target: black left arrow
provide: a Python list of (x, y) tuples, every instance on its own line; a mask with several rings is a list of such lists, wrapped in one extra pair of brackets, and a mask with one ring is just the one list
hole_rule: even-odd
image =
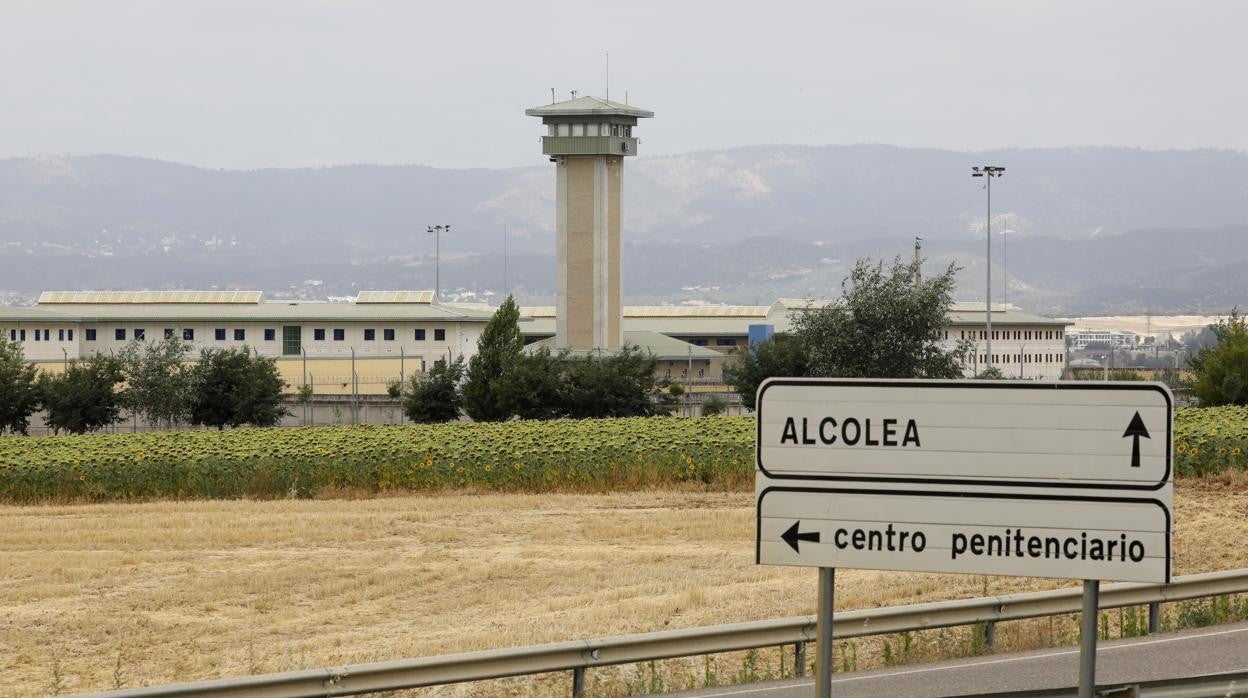
[(816, 543), (820, 542), (820, 532), (811, 532), (799, 533), (800, 520), (794, 523), (782, 536), (782, 539), (792, 547), (794, 551), (800, 553), (799, 546), (799, 541), (803, 541)]

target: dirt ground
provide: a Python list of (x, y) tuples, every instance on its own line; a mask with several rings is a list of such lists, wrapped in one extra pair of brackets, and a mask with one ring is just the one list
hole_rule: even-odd
[[(663, 491), (604, 495), (446, 495), (340, 500), (166, 502), (122, 505), (0, 507), (0, 696), (99, 690), (409, 657), (814, 613), (815, 570), (753, 565), (753, 495)], [(1176, 498), (1176, 574), (1248, 567), (1248, 476), (1180, 481)], [(838, 570), (837, 608), (848, 609), (965, 597), (1057, 586), (1043, 580)], [(471, 689), (442, 689), (448, 696)]]

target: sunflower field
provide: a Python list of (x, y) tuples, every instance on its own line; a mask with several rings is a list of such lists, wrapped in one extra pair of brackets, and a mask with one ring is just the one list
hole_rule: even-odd
[(0, 503), (78, 500), (100, 501), (157, 498), (269, 498), (355, 492), (368, 493), (408, 490), (468, 489), (527, 492), (620, 490), (687, 483), (708, 489), (748, 489), (753, 481), (754, 418), (750, 417), (713, 417), (694, 419), (654, 417), (640, 418), (378, 426), (346, 426), (0, 438)]
[(1248, 406), (1222, 406), (1220, 407), (1182, 408), (1175, 411), (1174, 455), (1176, 475), (1202, 475), (1231, 470), (1248, 470)]

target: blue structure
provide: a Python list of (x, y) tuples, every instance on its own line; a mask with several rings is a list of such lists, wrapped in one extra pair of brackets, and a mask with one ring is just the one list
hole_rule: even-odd
[(751, 350), (755, 348), (758, 344), (771, 338), (774, 334), (775, 330), (774, 325), (770, 324), (750, 324), (748, 327), (748, 344)]

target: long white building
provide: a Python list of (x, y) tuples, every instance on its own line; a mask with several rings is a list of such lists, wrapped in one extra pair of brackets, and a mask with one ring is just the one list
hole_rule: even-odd
[[(0, 335), (21, 345), (26, 357), (47, 371), (59, 371), (67, 361), (119, 351), (134, 340), (151, 341), (174, 335), (188, 344), (196, 356), (201, 349), (247, 347), (265, 356), (276, 358), (284, 379), (292, 386), (311, 385), (317, 394), (383, 394), (389, 384), (427, 368), (437, 358), (471, 357), (492, 307), (439, 302), (432, 291), (368, 291), (348, 303), (264, 300), (259, 292), (177, 292), (45, 292), (34, 307), (0, 307)], [(720, 382), (724, 365), (753, 340), (790, 331), (797, 314), (826, 302), (782, 299), (768, 306), (624, 306), (623, 315), (624, 340), (654, 354), (660, 376), (682, 381)], [(1045, 318), (1002, 306), (992, 309), (993, 363), (1009, 378), (1056, 380), (1061, 377), (1066, 364), (1065, 321)], [(987, 366), (987, 333), (983, 303), (958, 303), (952, 308), (941, 339), (952, 349), (963, 338), (971, 338), (978, 347), (964, 363), (968, 377)], [(521, 330), (528, 342), (547, 341), (556, 334), (555, 308), (521, 308)]]

